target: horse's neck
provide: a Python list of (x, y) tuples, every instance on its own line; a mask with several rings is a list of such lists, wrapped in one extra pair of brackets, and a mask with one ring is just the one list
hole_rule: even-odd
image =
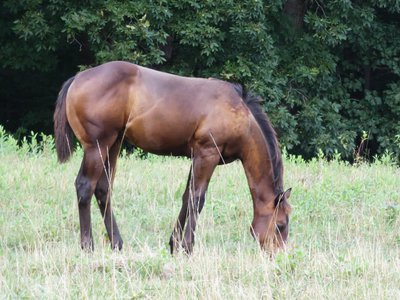
[(245, 172), (253, 199), (258, 201), (267, 202), (273, 201), (275, 198), (275, 193), (274, 176), (270, 156), (266, 142), (262, 132), (258, 126), (251, 126), (250, 133), (243, 149), (242, 161)]

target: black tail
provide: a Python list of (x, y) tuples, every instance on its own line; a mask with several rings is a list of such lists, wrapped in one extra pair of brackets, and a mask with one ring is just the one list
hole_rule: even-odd
[(67, 161), (72, 154), (73, 150), (72, 144), (73, 132), (68, 122), (66, 112), (66, 98), (68, 90), (74, 79), (74, 76), (65, 82), (62, 87), (60, 91), (57, 99), (56, 106), (53, 118), (54, 120), (54, 124), (55, 142), (58, 161), (62, 163)]

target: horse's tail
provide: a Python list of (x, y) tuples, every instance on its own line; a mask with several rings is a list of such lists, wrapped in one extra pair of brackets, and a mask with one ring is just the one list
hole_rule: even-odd
[(66, 162), (72, 154), (73, 150), (72, 144), (73, 132), (69, 124), (66, 113), (66, 99), (69, 88), (73, 81), (75, 77), (72, 77), (65, 82), (62, 87), (58, 95), (56, 106), (53, 118), (54, 120), (54, 125), (55, 141), (57, 156), (60, 163)]

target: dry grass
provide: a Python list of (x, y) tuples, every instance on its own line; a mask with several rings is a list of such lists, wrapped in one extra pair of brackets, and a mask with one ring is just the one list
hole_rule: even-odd
[(113, 196), (115, 212), (125, 244), (122, 252), (117, 253), (110, 251), (99, 211), (94, 200), (92, 210), (95, 251), (92, 255), (82, 252), (79, 247), (79, 224), (73, 183), (80, 164), (80, 152), (66, 165), (58, 165), (51, 150), (36, 155), (23, 151), (11, 151), (4, 143), (0, 145), (0, 229), (2, 236), (0, 243), (0, 298), (95, 299), (101, 298), (132, 299), (139, 298), (164, 299), (400, 299), (400, 171), (396, 167), (378, 162), (372, 165), (349, 166), (342, 163), (321, 160), (305, 163), (301, 159), (285, 158), (286, 186), (293, 186), (291, 202), (294, 208), (291, 220), (290, 248), (286, 253), (281, 253), (273, 260), (259, 251), (249, 232), (252, 215), (252, 205), (243, 171), (239, 162), (217, 169), (211, 182), (205, 208), (200, 218), (194, 254), (189, 258), (182, 254), (170, 257), (167, 242), (179, 210), (190, 162), (182, 159), (151, 157), (147, 160), (126, 157), (119, 160)]

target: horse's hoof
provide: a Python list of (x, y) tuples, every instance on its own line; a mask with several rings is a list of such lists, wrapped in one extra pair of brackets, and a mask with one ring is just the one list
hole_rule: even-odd
[(185, 253), (189, 256), (192, 254), (193, 250), (193, 242), (188, 242), (184, 241), (183, 244), (183, 248)]
[(111, 246), (112, 250), (115, 251), (121, 251), (123, 247), (123, 240), (121, 239), (116, 242), (114, 242)]
[(179, 246), (180, 246), (178, 242), (173, 240), (175, 239), (171, 236), (169, 243), (170, 248), (170, 252), (172, 256), (173, 255), (178, 252)]
[(94, 245), (92, 240), (85, 242), (81, 242), (81, 249), (86, 252), (90, 253), (94, 251)]

